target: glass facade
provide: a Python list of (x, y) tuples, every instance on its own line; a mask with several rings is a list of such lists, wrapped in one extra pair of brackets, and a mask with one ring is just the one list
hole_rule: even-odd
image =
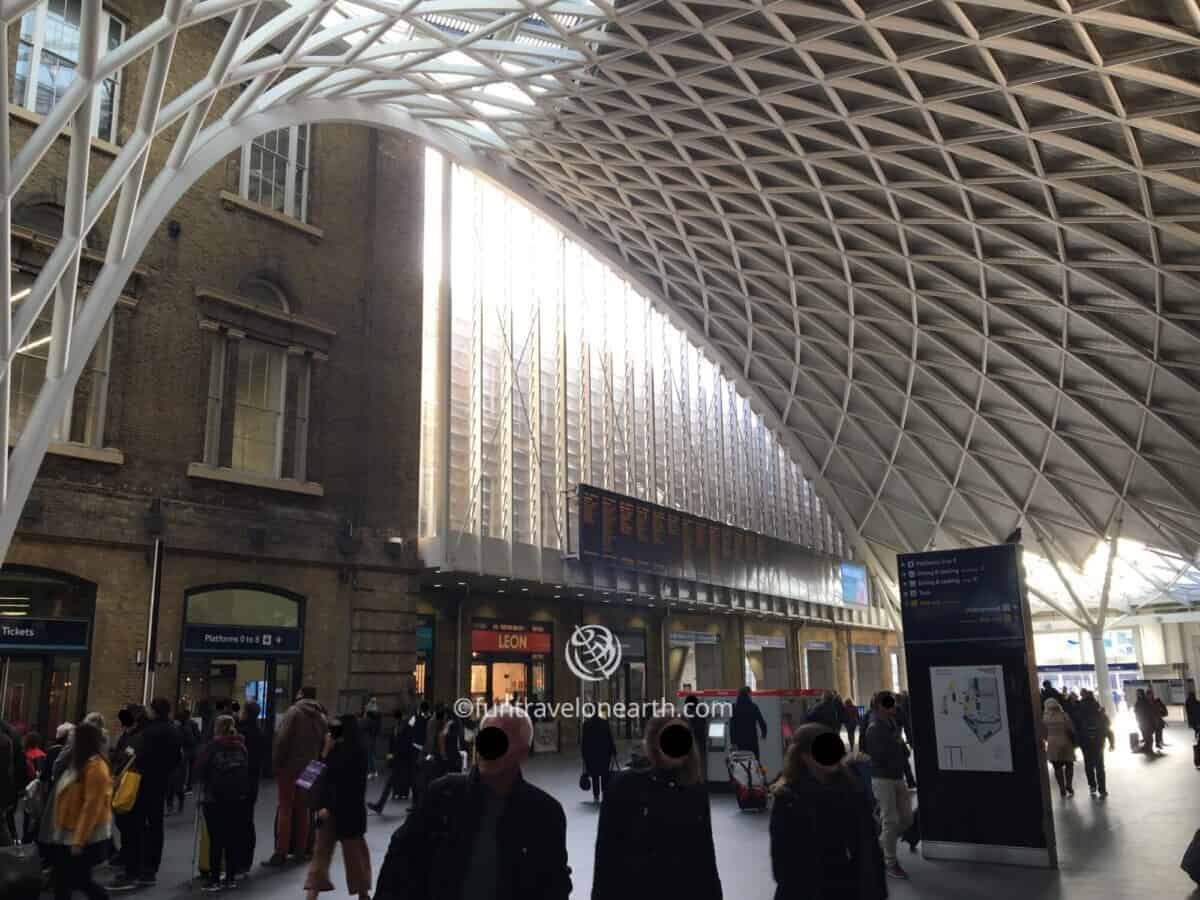
[[(421, 532), (424, 539), (438, 535), (438, 486), (445, 454), (437, 444), (440, 386), (449, 391), (449, 535), (570, 553), (574, 547), (574, 490), (586, 483), (776, 537), (834, 556), (846, 556), (845, 540), (799, 466), (724, 372), (626, 280), (532, 209), (482, 177), (457, 166), (450, 168), (449, 210), (444, 210), (443, 161), (431, 150), (426, 164), (426, 285)], [(437, 342), (445, 236), (449, 236), (450, 378), (440, 370)]]

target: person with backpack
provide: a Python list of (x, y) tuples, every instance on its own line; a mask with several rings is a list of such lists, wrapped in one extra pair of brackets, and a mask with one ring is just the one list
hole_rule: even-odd
[(1104, 753), (1106, 740), (1111, 750), (1115, 748), (1115, 738), (1107, 715), (1092, 693), (1085, 689), (1078, 705), (1076, 722), (1077, 722), (1079, 745), (1083, 754), (1085, 773), (1091, 793), (1102, 797), (1107, 796), (1104, 762)]
[(236, 877), (245, 867), (242, 855), (246, 845), (243, 839), (245, 818), (249, 813), (246, 802), (249, 793), (250, 771), (248, 755), (243, 737), (238, 733), (232, 716), (222, 715), (214, 720), (213, 740), (204, 750), (197, 768), (196, 778), (203, 784), (203, 809), (209, 837), (209, 876), (203, 891), (214, 892), (235, 886)]
[(863, 779), (847, 765), (845, 745), (833, 730), (815, 722), (798, 728), (785, 758), (781, 785), (776, 791), (770, 822), (771, 865), (777, 888), (774, 900), (882, 900), (888, 896), (884, 871), (884, 859), (874, 832), (873, 801)]

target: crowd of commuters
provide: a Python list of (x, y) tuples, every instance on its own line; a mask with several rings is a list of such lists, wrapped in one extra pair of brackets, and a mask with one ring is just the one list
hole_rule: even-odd
[[(38, 846), (57, 900), (81, 893), (93, 900), (155, 884), (163, 853), (164, 815), (194, 790), (205, 833), (200, 862), (206, 893), (235, 889), (252, 871), (256, 845), (254, 814), (261, 780), (269, 765), (276, 773), (277, 815), (269, 867), (304, 862), (306, 898), (334, 890), (330, 864), (340, 844), (348, 893), (362, 900), (372, 897), (373, 865), (365, 840), (368, 809), (382, 815), (389, 801), (411, 799), (406, 818), (392, 836), (373, 894), (375, 900), (564, 899), (571, 893), (564, 810), (557, 800), (525, 780), (521, 769), (532, 749), (533, 723), (522, 710), (503, 706), (489, 713), (476, 729), (441, 704), (395, 710), (386, 736), (377, 708), (332, 718), (311, 688), (304, 688), (279, 720), (272, 747), (260, 726), (262, 711), (254, 702), (215, 704), (201, 728), (186, 706), (173, 711), (165, 698), (121, 709), (111, 738), (100, 715), (91, 713), (77, 726), (61, 725), (49, 740), (0, 722), (0, 845), (20, 839)], [(799, 725), (784, 722), (785, 763), (771, 790), (770, 853), (778, 900), (883, 900), (887, 878), (908, 878), (896, 851), (901, 840), (916, 845), (907, 696), (882, 690), (864, 708), (827, 691)], [(723, 896), (716, 861), (704, 762), (706, 723), (693, 696), (673, 715), (649, 720), (640, 753), (621, 769), (610, 722), (597, 715), (582, 723), (582, 783), (600, 806), (591, 900), (678, 894), (693, 900), (719, 900)], [(1042, 688), (1042, 739), (1062, 798), (1073, 797), (1075, 751), (1080, 749), (1090, 791), (1106, 796), (1105, 751), (1116, 747), (1111, 721), (1092, 691), (1061, 694), (1047, 682)], [(733, 746), (757, 754), (768, 725), (746, 688), (735, 702), (729, 730)], [(1133, 709), (1139, 727), (1138, 750), (1153, 754), (1161, 746), (1166, 707), (1149, 691), (1140, 691)], [(1200, 701), (1188, 693), (1186, 721), (1200, 737)], [(368, 803), (368, 780), (379, 775), (384, 785), (376, 803)], [(107, 885), (93, 874), (105, 864), (116, 871)], [(24, 797), (21, 832), (13, 813)], [(136, 792), (125, 790), (129, 774), (136, 773)], [(465, 772), (469, 739), (475, 762)], [(375, 752), (385, 738), (386, 754), (381, 763)]]

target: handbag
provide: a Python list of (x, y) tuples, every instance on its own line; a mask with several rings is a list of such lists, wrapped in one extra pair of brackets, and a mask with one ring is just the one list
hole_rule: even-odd
[(306, 806), (311, 809), (320, 809), (322, 801), (322, 797), (327, 779), (327, 766), (319, 760), (312, 760), (297, 778), (295, 784), (296, 788), (304, 795)]
[(8, 900), (38, 900), (42, 886), (41, 860), (36, 844), (23, 844), (0, 848), (0, 896)]
[(141, 775), (131, 763), (120, 774), (113, 796), (112, 807), (115, 814), (128, 814), (133, 810), (138, 796), (141, 782)]

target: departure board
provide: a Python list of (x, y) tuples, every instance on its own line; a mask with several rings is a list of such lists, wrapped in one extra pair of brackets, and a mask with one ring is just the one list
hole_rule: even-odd
[(722, 587), (814, 602), (841, 603), (841, 560), (792, 543), (583, 484), (578, 490), (579, 558)]

